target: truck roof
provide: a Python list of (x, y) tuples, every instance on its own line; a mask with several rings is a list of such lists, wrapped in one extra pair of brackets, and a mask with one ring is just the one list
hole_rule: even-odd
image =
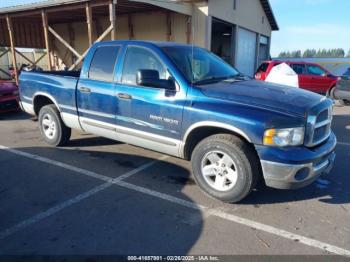
[(132, 40), (115, 40), (111, 41), (105, 41), (96, 43), (94, 44), (99, 46), (103, 45), (107, 45), (112, 43), (115, 44), (123, 44), (121, 45), (130, 44), (142, 45), (146, 46), (153, 45), (160, 47), (171, 46), (192, 46), (192, 45), (174, 42), (158, 41)]

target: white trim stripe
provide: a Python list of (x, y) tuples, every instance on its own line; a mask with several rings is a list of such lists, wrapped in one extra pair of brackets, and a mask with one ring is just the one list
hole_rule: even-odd
[(292, 233), (288, 231), (258, 222), (201, 205), (166, 194), (162, 193), (143, 187), (121, 181), (140, 171), (150, 166), (167, 157), (163, 156), (156, 161), (151, 162), (114, 179), (86, 170), (72, 166), (42, 157), (23, 152), (0, 145), (0, 149), (8, 151), (12, 153), (54, 165), (102, 180), (107, 182), (94, 188), (91, 190), (79, 195), (76, 197), (22, 222), (0, 233), (0, 240), (20, 230), (58, 212), (63, 209), (72, 205), (107, 188), (113, 184), (161, 199), (192, 209), (204, 211), (205, 215), (211, 215), (268, 233), (294, 241), (297, 241), (306, 245), (312, 247), (338, 255), (346, 256), (350, 257), (350, 250), (345, 249), (317, 240)]

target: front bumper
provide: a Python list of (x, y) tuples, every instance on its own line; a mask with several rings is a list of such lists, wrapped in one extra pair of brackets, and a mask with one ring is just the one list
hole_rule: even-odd
[[(335, 157), (336, 155), (334, 151), (337, 142), (334, 134), (332, 133), (329, 139), (322, 145), (316, 148), (308, 148), (304, 147), (285, 149), (278, 149), (280, 154), (274, 155), (277, 151), (274, 147), (271, 154), (267, 148), (257, 150), (260, 156), (263, 175), (267, 186), (280, 189), (295, 189), (304, 187), (310, 184), (323, 174), (326, 174), (330, 172), (334, 164)], [(289, 156), (289, 160), (287, 160), (288, 154)]]

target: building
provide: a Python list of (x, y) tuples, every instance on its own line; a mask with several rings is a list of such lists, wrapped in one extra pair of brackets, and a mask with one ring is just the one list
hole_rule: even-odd
[[(7, 47), (14, 65), (17, 57), (12, 54), (19, 54), (18, 48), (28, 48), (45, 49), (49, 56), (45, 55), (48, 69), (76, 68), (83, 59), (89, 46), (96, 41), (102, 41), (106, 39), (127, 39), (169, 41), (191, 43), (209, 49), (237, 68), (243, 73), (252, 76), (260, 62), (268, 58), (272, 31), (279, 29), (268, 0), (185, 0), (179, 1), (169, 0), (50, 0), (26, 5), (0, 9), (0, 47)], [(29, 59), (31, 64), (37, 63)]]

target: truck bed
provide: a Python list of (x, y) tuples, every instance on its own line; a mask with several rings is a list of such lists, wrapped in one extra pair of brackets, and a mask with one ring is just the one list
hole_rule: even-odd
[(54, 101), (59, 108), (65, 108), (71, 112), (76, 114), (76, 86), (79, 79), (80, 71), (32, 71), (28, 72), (23, 70), (20, 75), (20, 98), (22, 102), (28, 103), (32, 104), (34, 98), (41, 93), (45, 93), (50, 95), (54, 100)]

